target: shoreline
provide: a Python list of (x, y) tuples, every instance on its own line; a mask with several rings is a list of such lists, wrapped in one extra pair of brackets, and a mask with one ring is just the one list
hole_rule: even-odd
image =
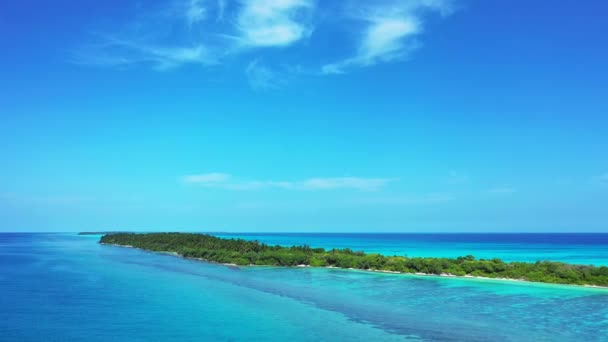
[(249, 268), (258, 267), (294, 268), (317, 268), (334, 269), (354, 271), (400, 275), (407, 275), (425, 277), (433, 277), (478, 280), (490, 280), (514, 282), (522, 284), (530, 284), (551, 285), (564, 286), (582, 289), (593, 289), (608, 290), (608, 286), (604, 286), (584, 284), (567, 284), (532, 281), (523, 279), (503, 278), (497, 278), (468, 275), (460, 276), (447, 273), (438, 274), (434, 274), (417, 272), (413, 273), (384, 270), (348, 268), (344, 268), (333, 266), (314, 266), (302, 264), (303, 265), (289, 266), (263, 265), (239, 265), (232, 263), (222, 263), (200, 258), (186, 257), (176, 252), (164, 251), (154, 251), (127, 245), (111, 244), (100, 242), (101, 245), (135, 249), (153, 253), (168, 255), (188, 260), (191, 260), (236, 268), (245, 267)]

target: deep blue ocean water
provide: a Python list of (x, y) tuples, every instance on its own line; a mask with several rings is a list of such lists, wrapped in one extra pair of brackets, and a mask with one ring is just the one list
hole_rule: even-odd
[[(78, 236), (74, 234), (0, 234), (0, 341), (210, 341), (214, 340), (367, 341), (608, 341), (608, 290), (577, 287), (492, 280), (462, 279), (386, 274), (334, 269), (258, 267), (237, 268), (195, 261), (133, 249), (98, 245), (99, 236)], [(563, 260), (582, 260), (599, 264), (607, 264), (607, 235), (557, 237), (548, 245), (546, 236), (506, 237), (501, 241), (498, 236), (467, 238), (452, 235), (439, 237), (436, 247), (429, 237), (416, 236), (421, 240), (417, 248), (412, 238), (399, 237), (408, 248), (400, 247), (395, 239), (347, 235), (341, 237), (316, 235), (310, 236), (279, 235), (254, 238), (286, 244), (308, 243), (313, 246), (340, 247), (356, 242), (351, 248), (387, 252), (406, 250), (408, 255), (444, 251), (447, 256), (465, 250), (470, 254), (491, 253), (492, 249), (516, 259), (532, 260), (542, 256), (559, 256)]]

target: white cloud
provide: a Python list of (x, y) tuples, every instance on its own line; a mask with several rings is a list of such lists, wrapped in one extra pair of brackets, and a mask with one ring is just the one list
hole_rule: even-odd
[(384, 62), (388, 62), (405, 58), (418, 44), (414, 38), (423, 31), (423, 19), (425, 12), (437, 12), (443, 15), (450, 14), (451, 8), (451, 0), (400, 0), (384, 1), (380, 0), (367, 7), (359, 7), (353, 17), (364, 24), (365, 28), (360, 35), (356, 55), (337, 62), (324, 65), (321, 69), (322, 74), (335, 74), (344, 73), (348, 68), (369, 66)]
[(314, 178), (296, 181), (251, 180), (239, 180), (235, 179), (230, 175), (222, 173), (210, 173), (206, 174), (190, 175), (182, 177), (182, 181), (188, 184), (196, 185), (206, 187), (220, 188), (230, 190), (248, 190), (269, 189), (271, 188), (289, 190), (311, 191), (320, 190), (333, 190), (346, 189), (362, 191), (375, 191), (379, 190), (391, 182), (396, 181), (396, 179), (388, 178), (371, 178), (349, 177), (319, 178)]
[(186, 11), (186, 16), (188, 24), (191, 28), (193, 25), (205, 20), (207, 16), (207, 12), (206, 8), (202, 4), (203, 0), (190, 0), (189, 6)]
[(230, 175), (222, 173), (208, 173), (206, 174), (189, 175), (182, 178), (183, 181), (187, 183), (208, 184), (220, 183), (228, 181), (231, 177)]
[(234, 179), (231, 174), (219, 173), (208, 173), (204, 174), (187, 175), (181, 178), (182, 181), (187, 184), (209, 187), (220, 188), (232, 190), (252, 190), (264, 188), (283, 188), (287, 189), (292, 187), (292, 183), (288, 182), (263, 181), (251, 180), (243, 181)]
[(240, 38), (245, 46), (259, 47), (286, 46), (298, 41), (309, 36), (312, 31), (312, 27), (309, 19), (311, 13), (314, 8), (314, 3), (310, 0), (242, 0), (242, 7), (237, 20), (237, 28), (240, 33)]
[(316, 190), (339, 189), (354, 189), (368, 191), (378, 190), (383, 187), (388, 183), (396, 179), (382, 178), (370, 178), (348, 177), (339, 177), (337, 178), (315, 178), (306, 180), (301, 183), (301, 187), (305, 189)]
[[(217, 65), (228, 57), (242, 53), (253, 47), (273, 47), (290, 45), (310, 35), (312, 31), (311, 14), (314, 9), (313, 0), (244, 0), (228, 9), (234, 10), (235, 20), (223, 22), (228, 8), (228, 0), (175, 0), (167, 2), (163, 8), (146, 8), (129, 24), (113, 33), (99, 34), (97, 43), (82, 47), (75, 55), (74, 62), (87, 65), (110, 66), (148, 65), (157, 70), (167, 70), (189, 64), (208, 66)], [(209, 13), (216, 13), (216, 21), (207, 21)]]
[(382, 59), (389, 60), (396, 57), (403, 52), (404, 48), (403, 38), (418, 33), (420, 29), (418, 22), (415, 18), (382, 18), (374, 19), (364, 37), (360, 47), (360, 55), (361, 63), (370, 64)]
[[(81, 48), (76, 55), (73, 61), (80, 64), (103, 66), (146, 66), (161, 71), (171, 70), (186, 65), (196, 65), (208, 67), (219, 65), (255, 50), (263, 58), (272, 53), (278, 54), (278, 47), (293, 46), (312, 37), (313, 30), (324, 25), (335, 25), (334, 29), (322, 30), (317, 32), (332, 32), (339, 43), (332, 50), (332, 54), (345, 49), (352, 49), (351, 53), (344, 51), (346, 57), (333, 63), (319, 65), (319, 60), (325, 60), (324, 51), (307, 54), (295, 54), (288, 56), (291, 60), (281, 58), (281, 68), (287, 71), (293, 64), (308, 72), (298, 74), (318, 75), (323, 74), (347, 73), (350, 69), (405, 59), (418, 45), (417, 39), (423, 31), (426, 15), (432, 13), (443, 15), (451, 14), (452, 0), (398, 0), (350, 1), (351, 7), (341, 3), (318, 8), (322, 3), (316, 0), (189, 0), (163, 0), (161, 7), (142, 7), (132, 21), (108, 32), (97, 35), (97, 42)], [(284, 81), (285, 72), (278, 77), (275, 66), (261, 65), (256, 61), (244, 66), (253, 89), (276, 87), (276, 81)], [(349, 48), (348, 37), (338, 36), (345, 31), (354, 31), (355, 45)], [(318, 60), (296, 60), (301, 56), (317, 56)], [(299, 44), (299, 49), (311, 49), (315, 44)], [(275, 60), (271, 57), (265, 60)]]

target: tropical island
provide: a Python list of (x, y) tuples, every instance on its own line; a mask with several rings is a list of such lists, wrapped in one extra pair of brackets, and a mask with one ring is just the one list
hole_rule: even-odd
[(297, 266), (330, 267), (400, 273), (454, 276), (466, 276), (507, 279), (548, 283), (596, 286), (608, 287), (608, 266), (576, 265), (551, 261), (538, 261), (534, 263), (518, 262), (505, 262), (500, 259), (477, 259), (471, 255), (455, 258), (439, 258), (392, 256), (377, 254), (367, 254), (362, 251), (353, 251), (349, 249), (335, 249), (313, 248), (306, 245), (289, 247), (268, 245), (260, 242), (240, 239), (226, 239), (204, 234), (186, 233), (114, 233), (101, 236), (100, 243), (105, 244), (137, 248), (157, 252), (168, 252), (187, 258), (193, 258), (212, 262), (245, 266), (259, 265), (266, 266)]

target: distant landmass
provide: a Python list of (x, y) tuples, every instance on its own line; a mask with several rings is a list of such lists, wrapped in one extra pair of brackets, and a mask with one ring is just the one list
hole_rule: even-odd
[(211, 235), (188, 233), (110, 233), (101, 237), (100, 243), (137, 248), (159, 252), (167, 252), (184, 257), (240, 266), (258, 265), (271, 266), (298, 266), (333, 267), (395, 273), (404, 273), (445, 276), (474, 277), (579, 285), (608, 287), (608, 266), (576, 265), (552, 261), (538, 261), (534, 263), (518, 262), (505, 262), (498, 258), (488, 259), (477, 259), (471, 255), (454, 258), (387, 256), (348, 249), (336, 249), (312, 248), (306, 245), (289, 247), (273, 246), (255, 241), (220, 238)]
[(79, 232), (78, 235), (99, 235), (116, 234), (127, 233), (129, 232), (121, 231), (94, 231), (90, 232)]

